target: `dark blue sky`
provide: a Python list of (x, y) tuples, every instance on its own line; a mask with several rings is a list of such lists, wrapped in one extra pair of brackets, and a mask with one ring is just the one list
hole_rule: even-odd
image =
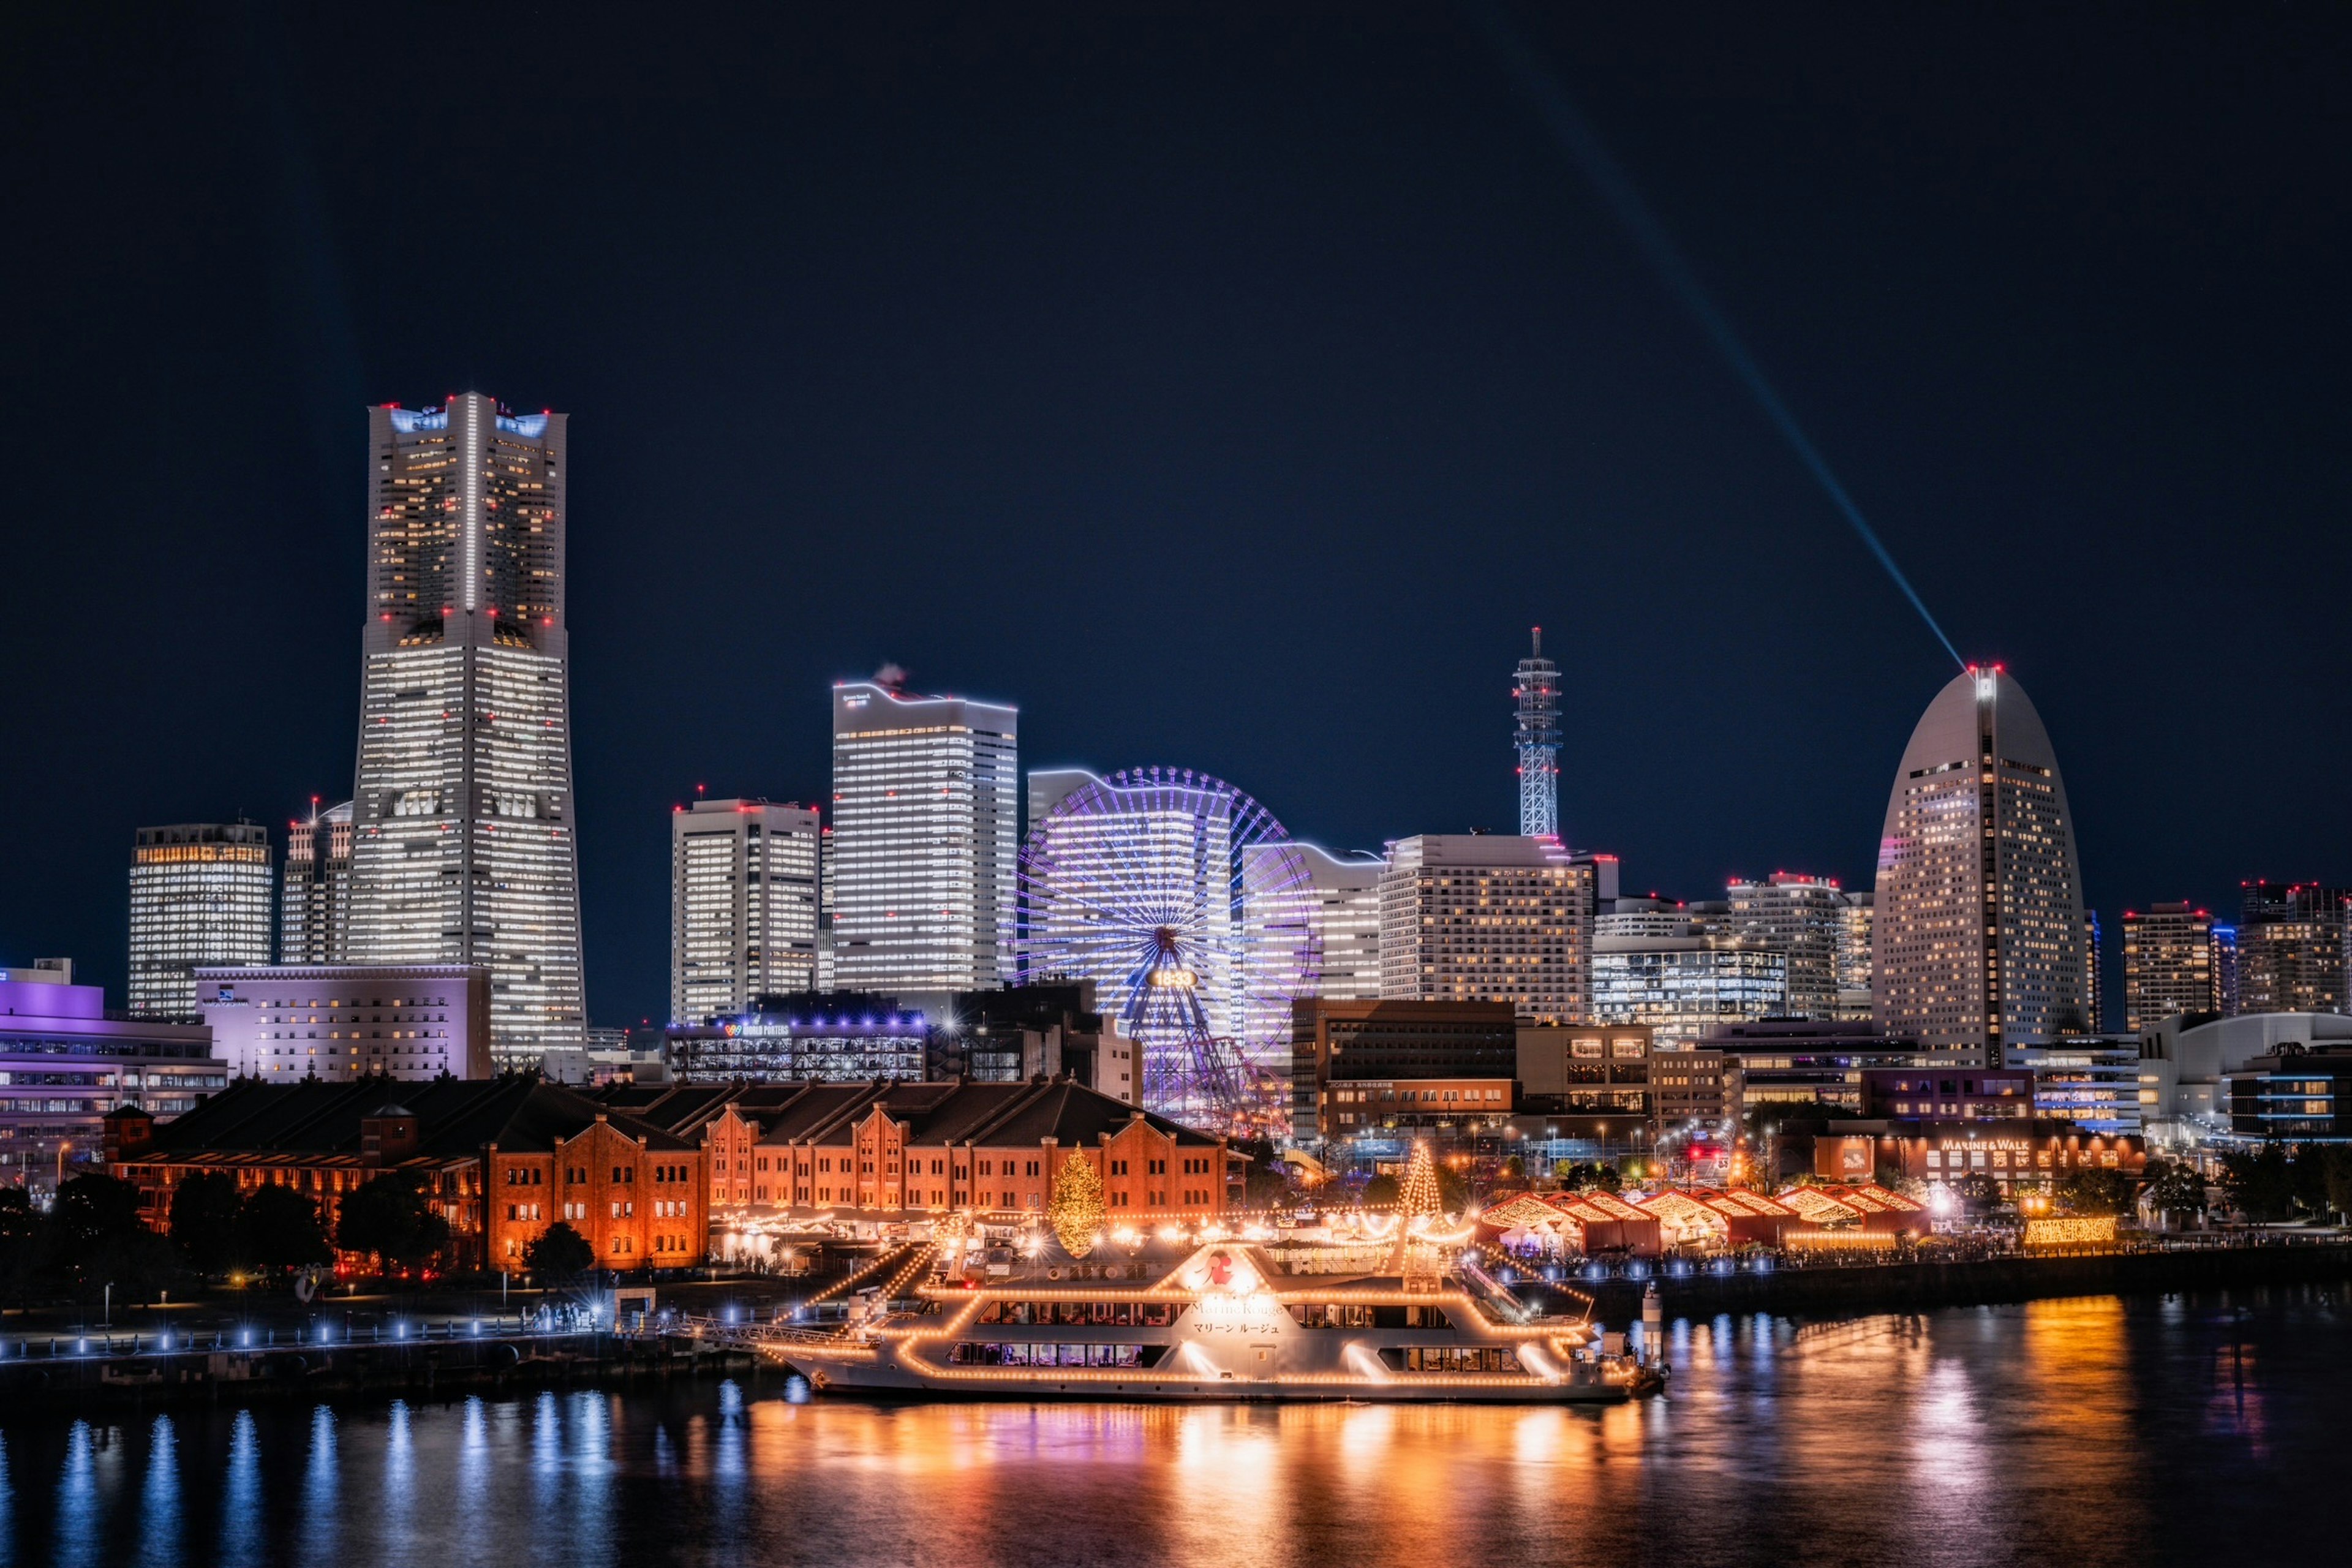
[[(1194, 765), (1231, 777), (1301, 834), (1339, 846), (1512, 821), (1507, 676), (1534, 622), (1567, 668), (1563, 817), (1574, 842), (1620, 852), (1634, 886), (1708, 897), (1727, 875), (1809, 868), (1866, 885), (1894, 762), (1950, 665), (1466, 21), (1444, 7), (863, 9), (847, 20), (742, 10), (415, 5), (312, 16), (294, 6), (111, 17), (30, 6), (0, 22), (8, 283), (0, 637), (11, 740), (0, 778), (0, 963), (65, 952), (119, 988), (131, 828), (246, 813), (276, 823), (351, 783), (362, 601), (363, 405), (473, 388), (573, 415), (570, 579), (590, 1006), (600, 1022), (652, 1013), (665, 994), (667, 806), (693, 792), (824, 795), (827, 683), (897, 659), (920, 686), (1018, 701), (1028, 763)], [(2102, 911), (2176, 895), (2226, 904), (2241, 877), (2351, 879), (2345, 608), (2352, 16), (2338, 6), (1811, 7), (1658, 5), (1525, 26), (1965, 652), (2009, 663), (2048, 721), (2079, 819), (2087, 886)]]

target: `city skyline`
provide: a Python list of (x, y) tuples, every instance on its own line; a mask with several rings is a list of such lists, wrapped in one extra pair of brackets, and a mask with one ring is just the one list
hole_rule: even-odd
[[(150, 121), (110, 119), (64, 70), (26, 87), (47, 183), (27, 194), (24, 294), (49, 302), (9, 429), (28, 552), (1, 637), (28, 730), (69, 761), (0, 784), (15, 820), (61, 824), (14, 863), (0, 945), (16, 961), (67, 951), (120, 994), (125, 976), (121, 837), (152, 823), (296, 817), (341, 799), (359, 712), (348, 665), (367, 455), (357, 407), (473, 385), (588, 419), (568, 543), (590, 1016), (613, 1023), (662, 1013), (668, 863), (654, 818), (693, 795), (823, 797), (825, 691), (895, 658), (923, 686), (1020, 703), (1031, 764), (1156, 758), (1242, 781), (1300, 836), (1342, 850), (1407, 834), (1512, 826), (1504, 672), (1535, 624), (1562, 671), (1560, 797), (1571, 840), (1622, 855), (1631, 886), (1693, 897), (1780, 866), (1868, 885), (1885, 773), (1948, 661), (1486, 55), (1450, 23), (1381, 15), (1340, 43), (1295, 18), (1162, 37), (1114, 26), (1059, 54), (1011, 53), (1004, 87), (1028, 115), (867, 21), (784, 51), (806, 96), (772, 92), (775, 37), (729, 52), (709, 95), (653, 99), (586, 34), (553, 41), (491, 21), (557, 89), (558, 121), (493, 94), (483, 134), (508, 145), (548, 141), (542, 233), (500, 227), (510, 195), (468, 170), (436, 209), (529, 287), (460, 289), (415, 309), (436, 251), (405, 216), (361, 195), (383, 146), (427, 142), (462, 102), (415, 43), (324, 16), (294, 22), (273, 65), (193, 26), (92, 44), (154, 82)], [(1628, 15), (1530, 31), (1965, 652), (2022, 671), (2065, 751), (2088, 893), (2115, 937), (2121, 910), (2162, 898), (2229, 910), (2242, 879), (2345, 880), (2352, 837), (2325, 789), (2342, 763), (2324, 670), (2246, 679), (2242, 639), (2267, 624), (2318, 624), (2347, 567), (2330, 426), (2273, 412), (2333, 406), (2343, 325), (2313, 313), (2346, 220), (2308, 200), (2339, 178), (2330, 142), (2307, 132), (2313, 47), (2277, 47), (2304, 20), (2150, 23), (2124, 43), (2063, 16), (1897, 37), (1730, 14), (1697, 30)], [(2310, 732), (2317, 754), (2248, 793), (2224, 767), (2150, 768), (2145, 744), (2187, 712), (2220, 753)], [(2111, 659), (2163, 616), (2202, 645), (2158, 682), (2120, 679)], [(130, 404), (208, 412), (107, 446), (89, 410)], [(1843, 84), (1793, 119), (1752, 86), (1819, 69)], [(766, 192), (740, 221), (677, 220), (676, 191), (717, 193)], [(142, 213), (165, 215), (175, 263), (126, 289), (118, 268), (155, 247)], [(2049, 63), (2120, 47), (2130, 58), (2087, 83)], [(92, 642), (82, 585), (103, 583), (111, 637)], [(2021, 576), (2065, 584), (2066, 616), (2015, 588)], [(161, 122), (188, 167), (142, 155)]]

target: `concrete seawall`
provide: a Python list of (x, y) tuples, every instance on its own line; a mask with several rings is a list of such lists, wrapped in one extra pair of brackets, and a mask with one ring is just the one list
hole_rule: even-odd
[[(1711, 1318), (1720, 1313), (1833, 1317), (2068, 1297), (2352, 1281), (2352, 1246), (2305, 1246), (2031, 1258), (2018, 1257), (1945, 1263), (1893, 1264), (1872, 1268), (1785, 1269), (1767, 1274), (1706, 1275), (1656, 1279), (1666, 1320)], [(1645, 1282), (1613, 1279), (1593, 1289), (1596, 1318), (1615, 1329), (1639, 1319)]]

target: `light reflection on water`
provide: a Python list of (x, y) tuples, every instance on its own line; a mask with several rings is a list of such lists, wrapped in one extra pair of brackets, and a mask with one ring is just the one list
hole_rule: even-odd
[(0, 1419), (0, 1562), (499, 1564), (807, 1562), (1265, 1563), (2158, 1563), (2333, 1551), (2295, 1500), (2334, 1495), (2335, 1414), (2352, 1394), (2352, 1328), (2335, 1298), (2312, 1291), (2243, 1304), (2094, 1299), (1813, 1325), (1731, 1316), (1669, 1327), (1676, 1372), (1670, 1398), (1593, 1411), (1539, 1406), (901, 1405), (787, 1400), (782, 1379), (679, 1383), (644, 1392), (546, 1391), (492, 1400), (178, 1410), (116, 1425)]

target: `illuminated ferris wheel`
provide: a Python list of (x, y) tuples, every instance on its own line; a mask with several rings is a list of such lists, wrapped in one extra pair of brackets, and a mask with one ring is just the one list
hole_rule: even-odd
[(1081, 779), (1034, 824), (1019, 860), (1023, 973), (1027, 980), (1091, 979), (1099, 1006), (1137, 1046), (1142, 1059), (1144, 1107), (1196, 1125), (1255, 1134), (1277, 1125), (1282, 1113), (1276, 1067), (1288, 1052), (1290, 1001), (1313, 991), (1319, 975), (1320, 945), (1306, 863), (1266, 808), (1224, 781), (1187, 770), (1147, 768)]

